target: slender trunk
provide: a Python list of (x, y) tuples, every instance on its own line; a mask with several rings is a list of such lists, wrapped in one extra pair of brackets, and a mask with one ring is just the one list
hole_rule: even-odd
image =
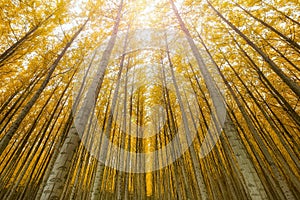
[[(122, 57), (121, 57), (119, 73), (117, 79), (117, 83), (116, 90), (118, 94), (118, 91), (120, 86), (121, 76), (124, 66), (125, 57), (127, 49), (130, 28), (128, 25), (128, 29), (125, 38), (124, 44)], [(121, 171), (119, 171), (117, 183), (117, 199), (120, 200), (124, 199), (123, 186), (124, 188), (124, 181), (123, 172)], [(124, 111), (123, 118), (124, 116), (123, 123), (121, 130), (125, 130), (126, 133), (126, 109), (127, 89), (127, 74), (130, 63), (130, 56), (127, 60), (127, 66), (125, 81), (126, 79), (125, 91), (124, 96), (125, 94), (124, 101)], [(120, 170), (124, 169), (124, 163), (125, 159), (124, 158), (125, 154), (121, 154), (121, 152), (118, 153), (119, 159), (119, 168)], [(121, 140), (120, 145), (122, 149), (124, 148), (125, 150), (125, 138), (126, 140), (125, 134), (120, 131), (121, 135), (120, 140)], [(113, 106), (112, 109), (114, 109)], [(126, 184), (125, 187), (126, 189)]]
[[(167, 47), (166, 49), (171, 73), (174, 86), (175, 86), (176, 95), (180, 106), (181, 116), (182, 114), (183, 123), (186, 137), (186, 141), (189, 145), (191, 142), (190, 133), (190, 129), (188, 125), (188, 118), (186, 115), (186, 111), (185, 111), (183, 103), (179, 89), (175, 76), (173, 66), (169, 52), (168, 46), (166, 43)], [(198, 199), (201, 195), (201, 199), (208, 199), (208, 195), (207, 192), (206, 187), (202, 173), (202, 172), (197, 156), (197, 154), (193, 146), (190, 147), (190, 152), (192, 159), (192, 164), (196, 178), (198, 186), (200, 190), (200, 194), (198, 194)]]
[(272, 26), (260, 19), (251, 14), (251, 13), (241, 6), (239, 4), (235, 3), (236, 7), (237, 6), (245, 12), (254, 19), (258, 21), (262, 24), (269, 29), (274, 32), (281, 37), (287, 42), (294, 48), (298, 51), (299, 49), (300, 51), (300, 45), (296, 42), (289, 38), (279, 31)]
[[(164, 138), (160, 137), (160, 141), (165, 141), (164, 143), (165, 147), (170, 141), (169, 134), (174, 134), (178, 132), (174, 111), (172, 109), (170, 96), (167, 87), (167, 80), (164, 67), (162, 62), (162, 73), (163, 99), (164, 104), (166, 107), (167, 123), (167, 127), (163, 128)], [(188, 178), (187, 171), (188, 166), (184, 165), (183, 161), (181, 159), (177, 159), (174, 164), (173, 168), (178, 174), (180, 180), (175, 178), (177, 184), (179, 188), (178, 195), (182, 195), (177, 198), (182, 199), (186, 198), (190, 199), (196, 198), (200, 196), (199, 186), (195, 186), (195, 191), (192, 196), (191, 192), (192, 190), (192, 180)], [(166, 153), (167, 164), (172, 157), (173, 161), (182, 151), (181, 144), (179, 138), (176, 138), (175, 142), (172, 142), (171, 151)], [(165, 157), (160, 159), (164, 162)], [(172, 171), (172, 167), (170, 165), (170, 171)], [(163, 162), (163, 166), (165, 165)]]
[(34, 89), (34, 88), (38, 83), (42, 77), (41, 75), (39, 78), (34, 78), (29, 84), (24, 91), (17, 99), (5, 114), (3, 118), (1, 119), (0, 124), (1, 124), (6, 121), (7, 121), (1, 128), (0, 132), (3, 133), (4, 133), (5, 130), (7, 126), (8, 126), (12, 119), (19, 109), (23, 104), (27, 98), (31, 93)]
[[(99, 160), (98, 162), (98, 157), (97, 157), (95, 159), (96, 164), (95, 169), (95, 175), (92, 188), (91, 196), (91, 200), (98, 200), (100, 197), (102, 182), (102, 176), (101, 176), (103, 172), (103, 165), (100, 164), (102, 164)], [(102, 127), (101, 131), (104, 132), (104, 127), (106, 123), (107, 118), (109, 111), (109, 109), (110, 101), (108, 101), (105, 107), (105, 112)], [(100, 136), (100, 140), (99, 143), (97, 143), (99, 147), (101, 145), (103, 136)], [(110, 99), (112, 93), (110, 89), (110, 92), (108, 96), (108, 99)], [(101, 148), (98, 148), (97, 156), (98, 156), (99, 156)]]
[(170, 0), (171, 5), (178, 21), (180, 26), (184, 33), (194, 56), (196, 60), (201, 73), (203, 77), (213, 103), (213, 108), (215, 111), (215, 117), (213, 114), (214, 120), (214, 124), (216, 128), (216, 132), (214, 134), (213, 138), (209, 136), (207, 136), (204, 140), (203, 144), (201, 147), (200, 153), (201, 157), (203, 157), (207, 155), (213, 147), (216, 142), (216, 140), (220, 134), (221, 132), (223, 122), (224, 123), (225, 119), (226, 107), (224, 103), (222, 95), (218, 89), (215, 82), (212, 77), (206, 65), (204, 60), (199, 51), (189, 31), (185, 25), (181, 17), (178, 12), (173, 0)]
[(283, 12), (278, 9), (271, 4), (266, 2), (266, 0), (265, 0), (263, 1), (262, 2), (262, 3), (270, 7), (274, 10), (282, 15), (291, 21), (295, 24), (299, 26), (300, 26), (300, 22), (295, 20), (289, 16), (287, 15)]
[(67, 43), (62, 51), (50, 67), (50, 69), (45, 79), (34, 95), (29, 101), (18, 116), (16, 120), (13, 123), (6, 134), (1, 140), (0, 145), (0, 154), (2, 154), (22, 122), (29, 112), (30, 110), (33, 106), (50, 81), (52, 75), (54, 71), (73, 42), (80, 33), (84, 28), (88, 20), (87, 20), (72, 37), (68, 43)]
[[(275, 174), (275, 175), (278, 179), (279, 184), (286, 196), (288, 200), (289, 199), (293, 199), (293, 195), (290, 190), (286, 182), (280, 173), (277, 167), (273, 161), (273, 159), (262, 140), (253, 124), (244, 107), (241, 103), (223, 74), (218, 66), (217, 68), (223, 80), (234, 99), (243, 115), (243, 116), (247, 123), (246, 123), (250, 130), (253, 134), (256, 141), (261, 149), (269, 165), (271, 166), (272, 170)], [(201, 40), (205, 48), (212, 60), (213, 60), (212, 56), (203, 42), (203, 40)], [(272, 179), (270, 182), (273, 183), (274, 187), (276, 187), (276, 184), (275, 186)], [(282, 191), (278, 191), (280, 196)], [(217, 66), (216, 62), (214, 62), (216, 66)], [(262, 160), (261, 163), (263, 163)]]
[(11, 102), (17, 95), (21, 90), (21, 88), (18, 89), (7, 98), (1, 105), (0, 110), (0, 114), (4, 111)]
[[(38, 149), (39, 146), (44, 146), (38, 155), (38, 158), (40, 158), (46, 147), (46, 145), (42, 145), (43, 141), (44, 136), (45, 137), (45, 143), (47, 143), (49, 141), (51, 134), (50, 134), (53, 129), (55, 125), (55, 123), (58, 119), (58, 117), (61, 112), (63, 107), (62, 107), (57, 115), (56, 119), (55, 116), (55, 115), (59, 107), (63, 97), (66, 92), (67, 88), (68, 88), (71, 81), (69, 81), (69, 82), (65, 88), (65, 89), (61, 95), (60, 99), (59, 99), (54, 108), (50, 117), (46, 122), (44, 130), (42, 136), (43, 134), (43, 137), (36, 137), (35, 142), (33, 142), (33, 144), (37, 144), (32, 146), (32, 148), (33, 150), (35, 145), (36, 146), (35, 149), (36, 151), (35, 152), (31, 152), (34, 150), (28, 152), (28, 154), (31, 154), (27, 160), (26, 161), (26, 165), (23, 167), (22, 168), (23, 171), (21, 175), (19, 175), (19, 179), (16, 181), (15, 185), (12, 189), (10, 194), (11, 195), (6, 198), (9, 200), (12, 194), (16, 189), (18, 185), (22, 179), (25, 175), (25, 173), (28, 173), (29, 169), (28, 169), (31, 162), (33, 160), (37, 153), (36, 152)], [(55, 118), (53, 125), (50, 128), (51, 121)], [(39, 159), (36, 159), (35, 162), (34, 166), (36, 166)], [(54, 93), (56, 91), (54, 90), (52, 95), (48, 98), (50, 99)], [(28, 184), (30, 180), (28, 177), (27, 181), (27, 185)], [(47, 136), (46, 134), (47, 130), (50, 130)], [(46, 107), (44, 105), (43, 109)], [(41, 110), (41, 114), (42, 112), (43, 110)], [(65, 104), (66, 100), (64, 103)]]
[(284, 83), (288, 85), (293, 92), (297, 95), (300, 96), (300, 86), (299, 86), (284, 73), (268, 56), (255, 44), (245, 35), (235, 26), (230, 22), (218, 11), (217, 11), (209, 1), (207, 1), (209, 6), (213, 9), (218, 16), (229, 26), (240, 36), (246, 41), (248, 45), (252, 47), (257, 53), (259, 53), (262, 58), (268, 63), (271, 68), (281, 79)]
[(77, 126), (73, 123), (67, 137), (55, 162), (52, 173), (49, 178), (43, 192), (41, 199), (45, 199), (60, 198), (61, 194), (62, 193), (70, 165), (71, 165), (72, 159), (79, 145), (80, 141), (78, 134), (83, 134), (89, 117), (93, 111), (94, 106), (96, 102), (104, 77), (105, 72), (108, 64), (111, 53), (115, 43), (119, 25), (121, 17), (121, 13), (123, 5), (123, 0), (122, 0), (118, 9), (117, 17), (114, 25), (112, 34), (105, 50), (103, 53), (97, 72), (89, 88), (87, 93), (87, 97), (84, 102), (83, 105), (80, 109), (78, 114), (75, 119)]
[(56, 87), (52, 92), (52, 93), (47, 99), (44, 105), (37, 115), (35, 120), (33, 122), (28, 131), (26, 131), (26, 132), (18, 145), (17, 149), (14, 149), (15, 153), (13, 154), (12, 155), (9, 161), (7, 166), (4, 167), (2, 173), (1, 172), (2, 177), (1, 177), (0, 181), (6, 177), (4, 176), (6, 175), (2, 175), (3, 172), (6, 174), (7, 177), (10, 177), (13, 173), (18, 164), (19, 159), (25, 154), (26, 156), (26, 151), (23, 150), (27, 148), (25, 148), (28, 143), (30, 137), (32, 132), (34, 131), (37, 126), (37, 125), (40, 120), (44, 110), (48, 104), (51, 98), (55, 92), (58, 87), (57, 85)]
[(257, 72), (262, 81), (265, 81), (267, 85), (270, 89), (271, 94), (276, 98), (278, 102), (287, 112), (296, 123), (300, 126), (300, 118), (299, 116), (292, 107), (287, 101), (274, 87), (270, 82), (259, 68), (255, 63), (254, 61), (238, 43), (234, 38), (234, 40), (235, 42), (244, 55), (245, 55)]
[(18, 40), (5, 51), (0, 55), (0, 68), (5, 65), (5, 61), (11, 57), (23, 43), (31, 37), (34, 33), (35, 32), (49, 19), (54, 15), (52, 14), (51, 14), (48, 16), (42, 21), (36, 25), (26, 33), (23, 37)]

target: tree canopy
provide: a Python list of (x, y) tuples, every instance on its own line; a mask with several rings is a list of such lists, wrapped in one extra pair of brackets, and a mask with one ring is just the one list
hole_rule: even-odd
[(300, 115), (300, 6), (298, 1), (274, 0), (205, 0), (201, 1), (179, 0), (132, 0), (80, 0), (76, 1), (64, 0), (2, 0), (0, 6), (0, 199), (94, 199), (271, 199), (300, 199), (300, 159), (299, 151)]

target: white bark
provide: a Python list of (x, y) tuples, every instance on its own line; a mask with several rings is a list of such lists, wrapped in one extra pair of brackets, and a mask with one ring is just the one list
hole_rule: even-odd
[(228, 117), (225, 122), (225, 126), (224, 129), (229, 142), (232, 149), (236, 157), (236, 160), (241, 173), (243, 175), (244, 181), (248, 191), (251, 198), (251, 199), (256, 200), (266, 199), (268, 197), (267, 196), (262, 185), (253, 165), (253, 164), (248, 156), (248, 155), (243, 144), (242, 144), (241, 140), (238, 136), (238, 134), (236, 128), (232, 122)]
[(121, 1), (118, 11), (118, 13), (111, 37), (104, 52), (103, 53), (102, 58), (99, 64), (99, 67), (90, 87), (89, 87), (86, 98), (83, 105), (80, 109), (78, 113), (75, 117), (75, 124), (73, 124), (64, 143), (56, 161), (55, 162), (54, 167), (52, 173), (49, 178), (43, 192), (41, 199), (59, 199), (64, 188), (67, 176), (71, 163), (73, 157), (80, 143), (80, 139), (78, 134), (83, 134), (87, 123), (90, 116), (92, 112), (104, 78), (105, 71), (107, 67), (112, 50), (114, 46), (117, 34), (122, 11), (123, 1)]

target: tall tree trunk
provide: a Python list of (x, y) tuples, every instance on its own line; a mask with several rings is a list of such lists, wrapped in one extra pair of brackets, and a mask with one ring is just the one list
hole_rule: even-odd
[(269, 29), (274, 32), (281, 37), (287, 42), (294, 48), (298, 51), (299, 49), (300, 51), (300, 45), (296, 42), (289, 38), (279, 31), (272, 26), (260, 19), (251, 14), (251, 13), (241, 6), (239, 4), (235, 3), (236, 7), (237, 6), (245, 12), (254, 19), (258, 21), (262, 24)]
[(189, 44), (193, 54), (196, 60), (201, 73), (204, 79), (205, 83), (206, 86), (209, 92), (211, 99), (213, 103), (213, 108), (217, 114), (213, 115), (214, 119), (214, 124), (216, 128), (216, 132), (214, 134), (213, 138), (209, 136), (208, 136), (204, 139), (203, 144), (201, 147), (200, 155), (203, 157), (207, 155), (213, 147), (215, 145), (210, 145), (216, 143), (215, 139), (216, 140), (220, 134), (221, 133), (222, 125), (223, 124), (225, 119), (226, 107), (224, 103), (222, 95), (219, 90), (208, 69), (203, 58), (200, 53), (190, 33), (182, 19), (173, 1), (174, 0), (170, 0), (171, 5), (178, 21), (180, 26), (184, 33)]
[[(262, 186), (260, 182), (257, 183), (258, 178), (253, 165), (247, 154), (235, 128), (230, 118), (227, 115), (224, 121), (224, 108), (226, 110), (224, 103), (223, 98), (218, 89), (206, 66), (202, 57), (189, 32), (179, 14), (174, 2), (170, 0), (171, 4), (181, 28), (186, 36), (194, 56), (197, 62), (212, 100), (216, 113), (217, 121), (214, 123), (218, 132), (222, 131), (221, 130), (221, 125), (225, 120), (224, 130), (233, 149), (234, 153), (237, 158), (238, 163), (241, 168), (241, 173), (243, 174), (247, 188), (252, 199), (262, 199), (267, 197)], [(299, 93), (300, 95), (300, 88)]]
[[(267, 161), (275, 175), (278, 181), (280, 187), (283, 191), (287, 199), (294, 199), (294, 197), (288, 186), (285, 179), (283, 178), (278, 169), (278, 168), (273, 161), (273, 159), (269, 152), (258, 133), (244, 107), (241, 103), (228, 82), (220, 69), (217, 65), (217, 64), (214, 60), (205, 44), (201, 37), (200, 38), (202, 43), (205, 49), (213, 61), (223, 80), (234, 99), (243, 115), (243, 116), (247, 123), (246, 123), (249, 128), (253, 134), (256, 141), (259, 145)], [(271, 180), (271, 184), (272, 182), (275, 188), (276, 186), (273, 182), (275, 181)], [(280, 196), (281, 195), (281, 191), (278, 191)]]
[(60, 198), (68, 172), (73, 157), (79, 145), (80, 141), (79, 134), (83, 134), (89, 117), (93, 111), (94, 106), (96, 102), (104, 77), (105, 72), (108, 64), (111, 53), (115, 43), (121, 18), (121, 14), (123, 5), (123, 0), (121, 0), (118, 10), (118, 12), (113, 29), (112, 34), (109, 40), (106, 48), (103, 53), (97, 72), (89, 88), (87, 93), (87, 97), (84, 101), (83, 105), (80, 109), (75, 119), (77, 126), (73, 123), (66, 139), (54, 164), (52, 173), (49, 178), (42, 194), (41, 199), (45, 199)]
[[(186, 139), (185, 143), (191, 144), (190, 143), (192, 142), (190, 137), (190, 131), (188, 120), (181, 96), (178, 85), (176, 80), (172, 62), (171, 59), (167, 42), (168, 42), (166, 38), (166, 50), (170, 68), (172, 80), (175, 88), (176, 94), (180, 107), (181, 114), (182, 116)], [(208, 195), (207, 192), (206, 187), (202, 173), (202, 172), (198, 158), (198, 157), (195, 150), (193, 146), (190, 146), (190, 152), (192, 159), (192, 163), (197, 182), (200, 192), (201, 199), (208, 199)]]
[(52, 74), (67, 51), (76, 38), (84, 28), (88, 20), (85, 21), (85, 22), (79, 29), (72, 37), (68, 43), (67, 43), (62, 51), (50, 67), (49, 71), (45, 79), (34, 95), (29, 101), (18, 116), (16, 120), (13, 123), (6, 134), (1, 140), (0, 145), (0, 154), (2, 154), (5, 149), (9, 143), (9, 142), (19, 127), (19, 126), (24, 119), (39, 97), (46, 87), (49, 82), (50, 82)]
[(268, 1), (264, 0), (262, 2), (262, 3), (270, 7), (274, 10), (282, 15), (291, 21), (295, 24), (299, 26), (300, 26), (300, 22), (295, 20), (289, 16), (287, 15), (283, 12), (278, 9), (271, 4), (266, 2)]
[(9, 59), (17, 50), (26, 40), (30, 39), (30, 38), (34, 33), (35, 32), (49, 19), (53, 16), (53, 13), (52, 13), (43, 20), (36, 25), (32, 28), (22, 37), (18, 40), (6, 50), (2, 53), (0, 55), (0, 68), (5, 65), (5, 61)]
[(235, 26), (230, 22), (218, 11), (213, 6), (209, 1), (207, 1), (209, 6), (213, 9), (216, 14), (229, 26), (240, 36), (246, 41), (248, 45), (252, 47), (257, 53), (259, 53), (262, 58), (268, 63), (271, 68), (281, 79), (285, 84), (287, 84), (296, 95), (300, 96), (300, 86), (298, 85), (285, 74), (269, 57), (255, 44), (245, 35)]

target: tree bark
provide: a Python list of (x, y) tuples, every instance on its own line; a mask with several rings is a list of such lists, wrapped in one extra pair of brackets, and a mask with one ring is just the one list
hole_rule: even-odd
[(11, 139), (28, 113), (35, 103), (50, 81), (51, 79), (52, 74), (67, 51), (76, 38), (84, 28), (88, 20), (87, 20), (72, 37), (68, 43), (66, 45), (53, 63), (50, 67), (50, 69), (45, 79), (34, 95), (29, 101), (18, 116), (16, 120), (13, 123), (6, 134), (1, 140), (0, 145), (0, 153), (1, 155), (9, 143)]
[(66, 179), (66, 175), (68, 174), (68, 170), (71, 164), (72, 159), (79, 145), (80, 141), (79, 134), (83, 134), (89, 117), (93, 111), (94, 106), (96, 102), (104, 77), (105, 71), (107, 67), (111, 53), (115, 43), (121, 17), (121, 13), (123, 5), (123, 0), (121, 0), (118, 10), (117, 18), (116, 18), (112, 33), (106, 48), (103, 54), (96, 74), (92, 81), (91, 85), (88, 90), (87, 97), (84, 102), (78, 113), (77, 117), (75, 118), (77, 126), (73, 123), (67, 137), (57, 158), (54, 164), (52, 173), (49, 178), (42, 194), (41, 199), (45, 199), (60, 198), (62, 192), (64, 187), (64, 183)]

